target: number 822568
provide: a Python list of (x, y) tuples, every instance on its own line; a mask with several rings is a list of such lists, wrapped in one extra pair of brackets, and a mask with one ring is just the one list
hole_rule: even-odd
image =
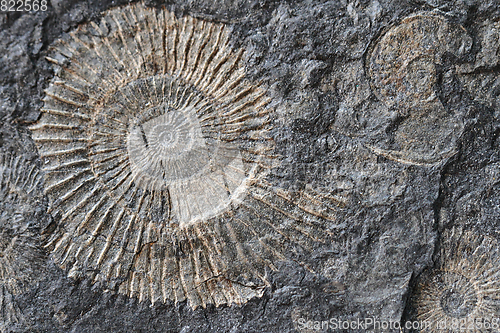
[(47, 0), (0, 0), (0, 12), (15, 12), (46, 11), (48, 2)]

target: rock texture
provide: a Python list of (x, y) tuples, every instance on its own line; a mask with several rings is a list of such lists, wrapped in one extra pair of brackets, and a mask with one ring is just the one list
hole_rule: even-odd
[[(300, 242), (292, 242), (279, 250), (285, 253), (259, 268), (262, 279), (257, 292), (238, 304), (210, 302), (193, 310), (188, 300), (167, 297), (153, 304), (134, 293), (120, 293), (119, 284), (96, 283), (97, 266), (84, 264), (82, 274), (72, 274), (70, 266), (63, 266), (49, 241), (67, 229), (63, 217), (71, 207), (59, 212), (52, 209), (55, 198), (41, 195), (54, 184), (47, 175), (43, 150), (33, 142), (42, 136), (29, 131), (47, 116), (41, 112), (58, 74), (52, 47), (83, 25), (101, 21), (103, 12), (129, 4), (124, 1), (53, 1), (44, 12), (0, 12), (0, 152), (10, 160), (19, 161), (21, 175), (38, 171), (43, 178), (36, 192), (8, 190), (1, 197), (1, 244), (22, 244), (10, 282), (0, 281), (1, 286), (20, 280), (20, 288), (2, 287), (0, 310), (1, 330), (8, 332), (299, 332), (329, 331), (320, 321), (371, 319), (402, 322), (427, 318), (426, 309), (458, 319), (479, 315), (489, 320), (499, 316), (497, 305), (500, 298), (496, 283), (489, 284), (486, 275), (496, 276), (500, 215), (499, 29), (500, 9), (499, 1), (426, 1), (246, 1), (240, 0), (146, 1), (147, 11), (168, 11), (176, 21), (189, 17), (228, 29), (228, 46), (246, 52), (241, 64), (245, 79), (265, 88), (272, 124), (273, 154), (281, 158), (266, 171), (266, 180), (274, 191), (256, 194), (279, 210), (260, 204), (252, 218), (259, 224), (264, 216), (284, 230), (289, 230), (294, 212), (302, 206), (321, 214), (330, 199), (337, 203), (331, 220), (309, 214), (294, 215), (302, 223), (311, 223), (320, 229), (313, 236), (329, 235), (323, 240), (309, 238), (306, 252)], [(249, 237), (249, 249), (273, 239), (274, 231), (262, 229)], [(238, 278), (245, 269), (240, 267), (215, 276)], [(219, 225), (226, 226), (229, 217), (217, 212)], [(140, 129), (134, 129), (136, 143), (141, 145)], [(449, 289), (435, 292), (436, 281)], [(227, 250), (235, 248), (237, 241), (224, 244)], [(466, 243), (474, 244), (475, 252), (465, 249)], [(475, 261), (485, 265), (481, 270), (474, 269)], [(172, 255), (182, 261), (182, 250)], [(101, 29), (113, 31), (113, 26), (101, 25)], [(68, 67), (68, 59), (55, 59)], [(160, 129), (156, 136), (168, 140)], [(367, 330), (357, 326), (352, 332)], [(367, 331), (392, 331), (382, 328)]]

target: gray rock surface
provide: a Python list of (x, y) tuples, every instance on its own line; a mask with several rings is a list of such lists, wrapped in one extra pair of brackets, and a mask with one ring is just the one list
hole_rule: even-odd
[[(420, 274), (432, 270), (443, 230), (453, 227), (460, 227), (500, 240), (500, 1), (405, 1), (373, 0), (369, 1), (171, 0), (146, 2), (146, 6), (159, 7), (164, 5), (179, 16), (188, 15), (232, 25), (232, 43), (248, 50), (247, 69), (249, 79), (266, 83), (278, 116), (274, 132), (277, 152), (283, 156), (283, 163), (272, 171), (273, 181), (288, 190), (301, 191), (308, 187), (348, 198), (344, 207), (337, 212), (334, 238), (329, 244), (317, 244), (302, 265), (294, 261), (277, 262), (278, 271), (268, 271), (269, 285), (261, 298), (255, 298), (243, 305), (191, 309), (186, 302), (153, 305), (105, 290), (85, 279), (73, 280), (47, 256), (43, 273), (23, 291), (12, 296), (25, 320), (2, 323), (6, 332), (321, 332), (305, 326), (304, 321), (353, 320), (368, 318), (391, 321), (412, 320), (411, 299)], [(432, 11), (462, 31), (472, 44), (459, 55), (448, 52), (439, 53), (432, 64), (434, 83), (417, 91), (417, 95), (430, 88), (440, 109), (436, 123), (445, 118), (461, 123), (460, 131), (446, 128), (454, 137), (434, 135), (444, 128), (425, 123), (428, 136), (452, 145), (455, 153), (424, 163), (416, 163), (413, 157), (403, 158), (387, 151), (405, 152), (393, 135), (399, 128), (409, 139), (426, 135), (414, 130), (422, 121), (405, 126), (406, 99), (389, 105), (380, 96), (369, 72), (370, 51), (388, 30), (413, 14)], [(44, 59), (54, 41), (83, 22), (95, 20), (103, 10), (128, 3), (124, 1), (52, 1), (45, 12), (0, 12), (0, 152), (25, 157), (40, 167), (36, 149), (27, 126), (39, 118), (45, 89), (53, 76), (52, 65)], [(57, 226), (58, 218), (47, 214), (47, 202), (40, 197), (29, 207), (21, 206), (30, 222), (29, 233), (48, 234)], [(450, 33), (445, 29), (435, 33)], [(6, 200), (1, 205), (13, 205)]]

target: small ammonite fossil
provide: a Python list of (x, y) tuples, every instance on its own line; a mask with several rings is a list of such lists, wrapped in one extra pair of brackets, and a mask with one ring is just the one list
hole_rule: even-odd
[(38, 168), (34, 164), (27, 161), (22, 157), (18, 157), (3, 152), (0, 156), (0, 331), (2, 331), (2, 324), (7, 325), (24, 321), (24, 318), (15, 301), (14, 297), (27, 289), (37, 278), (42, 270), (45, 259), (39, 239), (25, 218), (29, 214), (34, 202), (34, 198), (41, 193), (40, 185), (43, 178), (39, 174)]
[(467, 34), (464, 28), (450, 23), (441, 15), (431, 12), (423, 12), (406, 17), (398, 24), (387, 30), (372, 47), (367, 58), (366, 66), (375, 95), (397, 114), (397, 119), (392, 127), (394, 137), (377, 145), (369, 145), (375, 152), (399, 161), (414, 164), (430, 164), (437, 163), (456, 153), (455, 143), (463, 127), (459, 115), (445, 109), (438, 95), (438, 78), (436, 66), (442, 63), (443, 56), (449, 53), (459, 58), (468, 53), (472, 45), (472, 40)]
[(261, 85), (245, 79), (244, 50), (233, 48), (230, 41), (230, 29), (225, 25), (188, 17), (178, 19), (169, 11), (146, 8), (142, 3), (105, 11), (100, 22), (82, 25), (55, 43), (53, 55), (47, 58), (56, 66), (56, 75), (47, 90), (42, 117), (31, 129), (43, 162), (48, 193), (52, 201), (50, 210), (59, 222), (47, 246), (52, 252), (54, 260), (73, 277), (88, 276), (109, 288), (117, 288), (119, 292), (155, 302), (170, 300), (177, 302), (187, 299), (192, 307), (246, 302), (250, 298), (262, 295), (267, 267), (275, 268), (274, 261), (297, 255), (297, 248), (306, 248), (311, 241), (325, 239), (326, 233), (324, 226), (339, 202), (322, 194), (309, 191), (297, 194), (277, 190), (266, 179), (267, 170), (280, 162), (273, 152), (274, 142), (271, 136), (273, 116), (269, 98)]
[(415, 294), (412, 301), (417, 320), (425, 323), (423, 331), (434, 332), (451, 332), (460, 331), (459, 327), (465, 327), (472, 332), (490, 332), (493, 327), (499, 327), (500, 301), (500, 248), (496, 240), (487, 236), (481, 236), (469, 231), (465, 232), (460, 229), (456, 228), (443, 232), (443, 240), (437, 263), (437, 267), (418, 281)]

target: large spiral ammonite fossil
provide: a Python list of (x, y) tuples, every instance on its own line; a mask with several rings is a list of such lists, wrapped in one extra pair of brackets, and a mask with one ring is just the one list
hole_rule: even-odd
[(47, 59), (55, 64), (56, 75), (47, 90), (42, 117), (31, 129), (43, 163), (52, 212), (59, 224), (47, 245), (56, 261), (74, 277), (88, 276), (110, 289), (117, 287), (119, 292), (155, 302), (170, 300), (177, 302), (187, 299), (192, 307), (209, 304), (242, 303), (253, 297), (262, 295), (267, 268), (274, 268), (276, 260), (296, 256), (298, 248), (305, 249), (310, 242), (324, 239), (332, 211), (340, 202), (311, 190), (295, 194), (278, 189), (266, 180), (267, 171), (279, 161), (273, 154), (274, 142), (270, 134), (273, 116), (264, 87), (245, 79), (244, 50), (231, 47), (229, 29), (224, 25), (188, 17), (179, 19), (167, 10), (148, 9), (142, 3), (105, 11), (100, 23), (86, 24), (65, 36), (54, 45), (54, 53)]
[(467, 331), (476, 332), (484, 332), (499, 331), (495, 327), (499, 328), (500, 300), (500, 248), (497, 241), (487, 236), (480, 236), (470, 231), (464, 232), (459, 229), (452, 229), (444, 232), (436, 269), (426, 275), (418, 282), (413, 300), (417, 320), (428, 323), (423, 331), (434, 332), (453, 332), (460, 331), (460, 327), (467, 327)]
[(35, 197), (41, 194), (41, 184), (42, 178), (36, 166), (23, 158), (14, 156), (9, 153), (1, 153), (0, 158), (0, 331), (7, 325), (24, 321), (24, 317), (13, 298), (24, 291), (37, 280), (45, 260), (39, 239), (26, 219), (26, 215), (30, 213)]
[(444, 17), (433, 12), (422, 12), (406, 17), (398, 24), (388, 29), (372, 47), (367, 58), (366, 67), (375, 95), (397, 114), (397, 119), (391, 128), (392, 138), (386, 142), (382, 142), (369, 146), (375, 152), (391, 159), (406, 163), (424, 165), (438, 163), (456, 153), (456, 141), (463, 129), (461, 115), (455, 110), (446, 110), (439, 97), (437, 65), (443, 64), (442, 58), (447, 54), (460, 58), (469, 52), (472, 46), (472, 40), (463, 27), (451, 23)]

